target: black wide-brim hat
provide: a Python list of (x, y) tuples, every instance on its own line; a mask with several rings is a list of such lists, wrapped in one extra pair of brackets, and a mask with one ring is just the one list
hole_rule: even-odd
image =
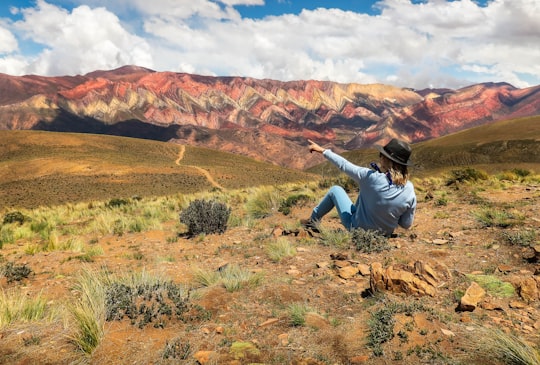
[(376, 146), (380, 153), (392, 161), (399, 164), (411, 167), (412, 163), (410, 159), (411, 151), (411, 147), (407, 142), (394, 138), (384, 146)]

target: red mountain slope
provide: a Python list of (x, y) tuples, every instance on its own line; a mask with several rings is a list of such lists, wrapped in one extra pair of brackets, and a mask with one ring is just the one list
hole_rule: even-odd
[(412, 142), (424, 140), (497, 120), (540, 114), (540, 86), (519, 90), (508, 84), (480, 84), (457, 90), (426, 90), (418, 91), (377, 84), (371, 85), (349, 84), (313, 80), (284, 82), (237, 77), (213, 77), (167, 72), (157, 72), (136, 66), (127, 66), (113, 71), (96, 71), (83, 76), (50, 78), (34, 76), (14, 77), (0, 74), (0, 129), (34, 129), (121, 135), (200, 145), (242, 154), (295, 168), (303, 168), (312, 163), (305, 157), (305, 139), (310, 138), (338, 149), (354, 149), (384, 142), (395, 135)]

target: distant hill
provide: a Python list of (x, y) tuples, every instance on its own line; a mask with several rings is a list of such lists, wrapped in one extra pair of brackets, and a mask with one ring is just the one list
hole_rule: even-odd
[(0, 130), (39, 130), (114, 135), (190, 144), (242, 155), (292, 168), (303, 169), (317, 163), (313, 156), (305, 156), (306, 139), (310, 138), (341, 151), (365, 148), (397, 136), (413, 143), (425, 141), (462, 130), (503, 120), (540, 114), (540, 86), (518, 89), (507, 83), (481, 83), (456, 90), (444, 89), (415, 90), (379, 84), (340, 83), (328, 81), (304, 80), (284, 82), (273, 80), (242, 77), (215, 77), (169, 72), (158, 72), (137, 66), (126, 66), (115, 70), (94, 71), (85, 75), (60, 77), (22, 76), (18, 77), (0, 74)]
[[(413, 153), (412, 158), (414, 165), (411, 169), (414, 175), (423, 176), (451, 168), (470, 166), (476, 166), (491, 171), (518, 168), (530, 168), (540, 172), (540, 116), (536, 116), (496, 122), (488, 125), (484, 125), (412, 145)], [(378, 160), (378, 153), (374, 148), (344, 152), (343, 156), (353, 162), (363, 166), (369, 166), (369, 162)], [(307, 170), (311, 172), (323, 174), (331, 174), (334, 168), (327, 161)]]
[(34, 207), (42, 205), (54, 205), (72, 202), (125, 198), (185, 194), (221, 188), (228, 189), (264, 185), (273, 185), (310, 179), (309, 173), (261, 162), (242, 156), (199, 147), (184, 146), (176, 144), (131, 138), (101, 135), (31, 131), (0, 131), (0, 209), (10, 207)]

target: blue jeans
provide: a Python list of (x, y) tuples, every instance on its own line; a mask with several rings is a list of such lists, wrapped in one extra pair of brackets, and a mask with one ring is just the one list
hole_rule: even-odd
[(340, 186), (332, 186), (317, 206), (313, 210), (311, 216), (311, 220), (318, 222), (329, 212), (330, 212), (335, 206), (343, 225), (347, 230), (351, 230), (352, 220), (356, 208), (344, 189)]

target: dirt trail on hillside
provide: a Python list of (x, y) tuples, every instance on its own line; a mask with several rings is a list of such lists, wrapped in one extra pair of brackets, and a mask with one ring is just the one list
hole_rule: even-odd
[[(182, 165), (184, 166), (196, 169), (198, 171), (205, 176), (208, 181), (210, 182), (213, 187), (220, 189), (224, 189), (212, 176), (208, 171), (198, 166), (192, 165)], [(186, 149), (184, 145), (180, 145), (180, 150), (177, 158), (175, 162), (176, 164), (177, 165), (181, 165), (180, 164), (184, 157)]]

